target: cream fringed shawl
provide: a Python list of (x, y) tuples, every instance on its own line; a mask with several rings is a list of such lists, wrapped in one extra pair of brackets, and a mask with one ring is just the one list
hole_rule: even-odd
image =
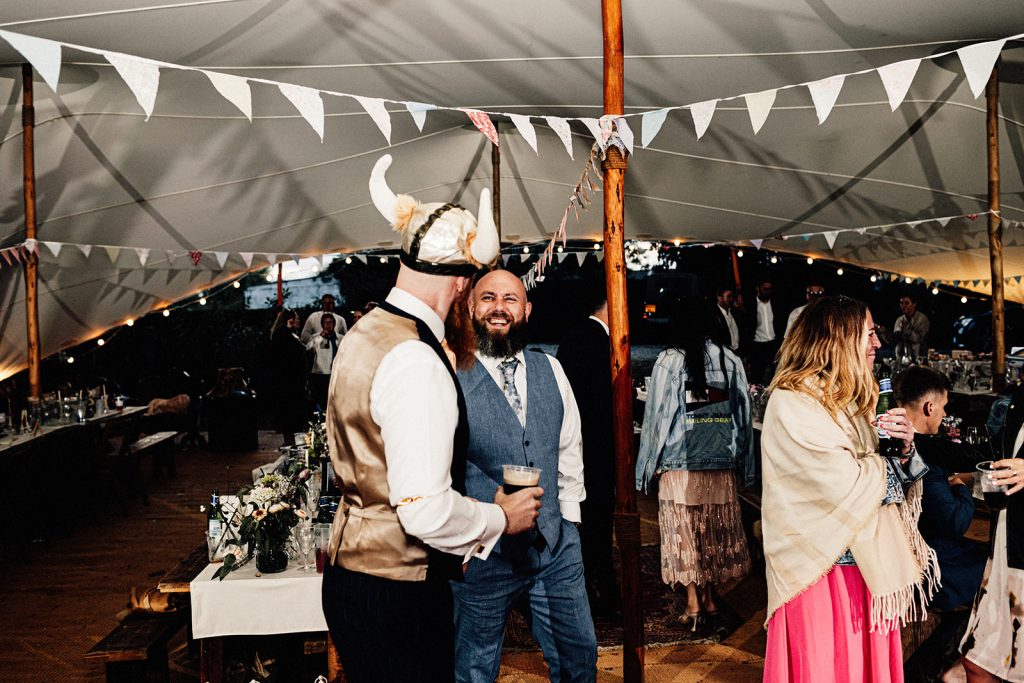
[(763, 492), (762, 499), (762, 522), (768, 593), (767, 624), (775, 610), (803, 592), (829, 572), (848, 547), (872, 595), (870, 629), (886, 632), (909, 620), (926, 617), (926, 601), (939, 586), (939, 570), (934, 551), (925, 544), (916, 527), (921, 508), (921, 482), (915, 483), (906, 493), (906, 503), (881, 505), (886, 489), (886, 467), (883, 459), (877, 455), (877, 436), (867, 419), (842, 415), (837, 423), (817, 400), (804, 393), (779, 389), (771, 393), (763, 422), (762, 443)]

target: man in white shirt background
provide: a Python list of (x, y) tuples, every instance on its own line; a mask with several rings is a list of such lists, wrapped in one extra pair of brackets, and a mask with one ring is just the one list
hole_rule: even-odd
[(771, 379), (773, 364), (784, 334), (786, 320), (773, 299), (773, 284), (768, 279), (762, 279), (757, 285), (752, 310), (747, 313), (750, 327), (747, 335), (749, 340), (748, 348), (750, 369), (747, 381), (756, 384), (768, 384)]
[(339, 337), (335, 330), (335, 316), (325, 314), (321, 318), (321, 329), (317, 335), (310, 338), (306, 345), (307, 351), (312, 352), (312, 363), (308, 379), (308, 384), (315, 410), (322, 411), (326, 410), (329, 383), (330, 381), (332, 365), (337, 352)]
[(495, 505), (465, 497), (465, 448), (468, 436), (464, 401), (443, 344), (445, 320), (453, 309), (463, 316), (472, 272), (498, 257), (499, 244), (487, 190), (481, 194), (479, 228), (472, 214), (456, 205), (420, 204), (406, 194), (396, 198), (383, 178), (392, 158), (387, 154), (378, 161), (371, 176), (370, 193), (376, 207), (403, 236), (401, 264), (396, 285), (382, 304), (365, 316), (340, 343), (329, 391), (327, 432), (330, 455), (343, 495), (332, 529), (329, 558), (323, 578), (323, 611), (347, 677), (353, 683), (414, 680), (447, 681), (454, 677), (453, 610), (450, 581), (462, 576), (463, 564), (473, 558), (486, 559), (503, 533), (516, 534), (534, 527), (543, 490), (531, 486), (507, 497), (500, 489), (494, 495)]
[(917, 309), (917, 298), (915, 294), (909, 292), (901, 296), (899, 303), (901, 314), (894, 323), (893, 332), (893, 337), (896, 343), (896, 357), (908, 356), (912, 359), (921, 357), (927, 352), (926, 340), (930, 327), (930, 322), (927, 316)]
[(787, 337), (800, 314), (812, 300), (825, 295), (825, 290), (823, 286), (816, 282), (812, 282), (806, 287), (805, 294), (806, 303), (793, 309), (789, 315), (783, 337)]
[(477, 338), (476, 363), (457, 374), (466, 398), (469, 428), (467, 494), (481, 501), (491, 500), (503, 481), (503, 464), (540, 468), (540, 487), (545, 491), (536, 529), (516, 537), (504, 536), (487, 561), (471, 560), (462, 583), (453, 583), (456, 627), (456, 680), (460, 682), (491, 683), (498, 675), (505, 621), (514, 603), (523, 598), (529, 599), (533, 633), (540, 643), (552, 681), (595, 681), (597, 644), (586, 590), (579, 533), (580, 503), (585, 498), (580, 415), (569, 382), (558, 360), (544, 353), (525, 350), (527, 320), (532, 308), (521, 280), (509, 271), (497, 270), (484, 275), (474, 286), (470, 307)]
[(315, 311), (308, 316), (301, 330), (300, 339), (304, 344), (308, 344), (311, 339), (320, 334), (322, 327), (322, 318), (326, 316), (334, 317), (335, 323), (335, 332), (340, 338), (347, 333), (347, 324), (342, 316), (335, 313), (335, 298), (333, 294), (324, 293), (321, 298), (321, 311)]

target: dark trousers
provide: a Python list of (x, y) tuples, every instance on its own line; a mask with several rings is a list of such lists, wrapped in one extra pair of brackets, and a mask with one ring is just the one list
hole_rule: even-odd
[(395, 581), (353, 571), (337, 566), (326, 566), (323, 580), (323, 609), (330, 633), (339, 654), (347, 680), (351, 683), (381, 683), (389, 681), (421, 681), (433, 683), (448, 683), (454, 680), (453, 608), (451, 591), (448, 581)]
[(613, 554), (613, 501), (591, 501), (587, 498), (581, 505), (582, 522), (580, 528), (580, 536), (586, 586), (592, 609), (600, 617), (619, 610), (621, 602), (620, 591), (614, 567)]
[(747, 381), (752, 384), (766, 384), (770, 383), (774, 370), (774, 361), (781, 343), (777, 340), (766, 342), (752, 342), (750, 349), (750, 374)]
[(317, 410), (326, 413), (330, 376), (329, 374), (310, 373), (308, 377), (308, 383), (313, 410)]

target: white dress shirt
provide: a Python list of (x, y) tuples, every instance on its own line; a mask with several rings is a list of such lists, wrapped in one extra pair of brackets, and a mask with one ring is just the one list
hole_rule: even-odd
[(797, 319), (802, 312), (807, 306), (807, 303), (794, 309), (790, 314), (787, 321), (787, 325), (784, 333), (784, 337), (788, 337), (789, 334)]
[[(561, 513), (566, 520), (576, 523), (581, 521), (580, 503), (585, 499), (584, 472), (582, 449), (581, 420), (572, 390), (562, 367), (556, 358), (546, 354), (558, 387), (563, 407), (563, 416), (559, 439), (558, 460), (558, 497)], [(525, 354), (521, 351), (514, 356), (519, 360), (513, 380), (522, 402), (523, 414), (527, 416), (527, 378)], [(477, 358), (495, 381), (499, 389), (503, 391), (504, 381), (499, 365), (505, 359), (486, 357), (477, 352)]]
[(726, 309), (720, 305), (718, 305), (720, 313), (723, 316), (728, 328), (730, 339), (729, 347), (735, 352), (739, 347), (739, 331), (734, 316)]
[(330, 340), (324, 338), (318, 333), (307, 342), (306, 349), (314, 352), (314, 357), (311, 372), (313, 374), (331, 375), (333, 361), (336, 355), (336, 349), (341, 340), (339, 335), (333, 349)]
[(610, 337), (610, 331), (609, 326), (606, 322), (599, 318), (595, 316), (589, 316), (589, 318), (597, 322), (601, 325), (607, 335), (608, 334)]
[[(315, 311), (309, 315), (304, 324), (300, 334), (300, 340), (307, 345), (312, 338), (319, 335), (322, 329), (321, 319), (325, 312), (321, 311)], [(347, 332), (347, 325), (343, 317), (335, 313), (330, 313), (335, 319), (335, 332), (339, 338), (343, 337)]]
[[(451, 469), (454, 435), (458, 421), (457, 395), (454, 383), (445, 364), (432, 348), (418, 340), (409, 340), (396, 346), (384, 356), (374, 376), (370, 393), (370, 416), (380, 428), (384, 445), (391, 505), (396, 507), (399, 520), (406, 532), (441, 551), (462, 555), (465, 562), (473, 557), (486, 558), (505, 529), (505, 514), (498, 505), (473, 501), (452, 490)], [(425, 322), (439, 341), (444, 338), (444, 324), (432, 308), (407, 292), (394, 287), (385, 301)]]
[(770, 302), (764, 302), (756, 297), (756, 318), (757, 322), (753, 342), (769, 342), (775, 339), (773, 312)]

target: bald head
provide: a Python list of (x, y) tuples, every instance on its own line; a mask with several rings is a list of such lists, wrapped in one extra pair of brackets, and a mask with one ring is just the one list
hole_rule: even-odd
[(521, 280), (509, 271), (497, 270), (484, 275), (475, 285), (470, 302), (470, 310), (478, 340), (478, 347), (485, 355), (504, 358), (517, 353), (525, 344), (525, 327), (533, 306), (528, 302), (525, 288)]

